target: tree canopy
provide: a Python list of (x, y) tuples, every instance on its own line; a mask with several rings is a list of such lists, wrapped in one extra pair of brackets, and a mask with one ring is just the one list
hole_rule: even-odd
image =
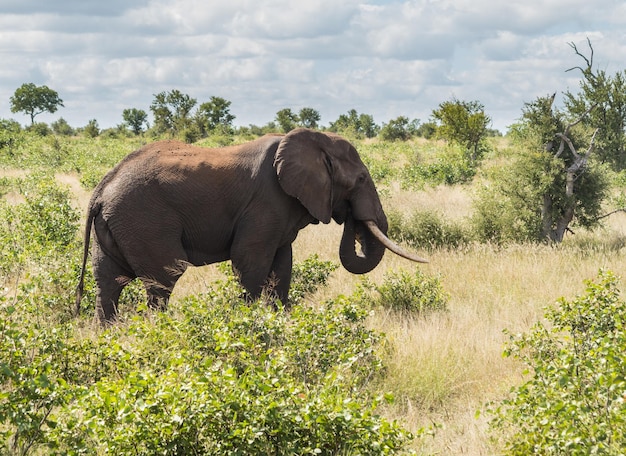
[(607, 195), (609, 184), (606, 175), (594, 154), (594, 143), (597, 133), (581, 127), (582, 122), (594, 106), (577, 118), (573, 117), (571, 112), (563, 112), (554, 106), (555, 93), (525, 104), (520, 122), (513, 127), (511, 136), (517, 153), (514, 162), (508, 167), (494, 171), (494, 177), (477, 202), (476, 220), (480, 220), (482, 237), (498, 242), (509, 240), (561, 242), (573, 223), (585, 227), (592, 227), (598, 223), (603, 202)]
[(280, 128), (283, 133), (287, 133), (297, 127), (298, 117), (290, 108), (284, 108), (276, 113), (276, 121)]
[(388, 124), (383, 124), (379, 134), (382, 140), (389, 141), (405, 141), (416, 135), (417, 129), (419, 124), (419, 120), (415, 119), (411, 122), (408, 117), (400, 116), (398, 118), (390, 120)]
[(338, 119), (330, 124), (329, 130), (334, 132), (341, 133), (359, 138), (364, 137), (371, 138), (376, 136), (381, 129), (374, 122), (373, 116), (366, 114), (360, 114), (354, 109), (350, 109), (347, 114), (341, 114)]
[(45, 112), (53, 113), (56, 112), (59, 106), (64, 107), (63, 102), (59, 97), (57, 92), (44, 85), (38, 87), (33, 83), (25, 83), (17, 89), (12, 97), (10, 98), (11, 112), (15, 113), (22, 112), (30, 116), (32, 126), (36, 116)]
[[(593, 54), (593, 49), (589, 40), (588, 41), (590, 56), (588, 57), (581, 53), (573, 43), (569, 44), (575, 52), (584, 62), (584, 66), (575, 66), (568, 71), (578, 69), (581, 73), (580, 92), (575, 94), (569, 91), (565, 92), (565, 105), (572, 116), (582, 116), (581, 124), (592, 130), (597, 128), (598, 130), (595, 140), (596, 153), (601, 160), (611, 165), (617, 170), (626, 169), (626, 70), (618, 72), (611, 77), (603, 70), (594, 69)], [(588, 110), (593, 105), (594, 109)]]
[(215, 96), (211, 96), (210, 101), (201, 104), (196, 113), (196, 119), (200, 127), (201, 131), (205, 134), (221, 129), (223, 131), (230, 131), (233, 121), (236, 117), (230, 113), (231, 102), (223, 98)]
[(308, 128), (314, 129), (318, 128), (318, 122), (320, 121), (321, 117), (319, 112), (313, 108), (309, 107), (304, 107), (299, 111), (298, 118), (299, 125), (303, 127)]
[(479, 101), (461, 101), (454, 98), (452, 100), (441, 103), (437, 109), (433, 111), (432, 116), (438, 124), (437, 130), (437, 134), (446, 140), (455, 142), (465, 147), (469, 152), (472, 160), (479, 159), (483, 151), (484, 141), (488, 132), (488, 128), (491, 123), (491, 118), (485, 114), (484, 107)]
[(156, 95), (150, 107), (154, 117), (154, 127), (158, 133), (164, 133), (169, 132), (175, 134), (182, 132), (184, 128), (190, 124), (191, 120), (190, 115), (191, 111), (198, 101), (183, 93), (176, 89), (169, 92), (161, 92)]
[(139, 135), (143, 131), (143, 127), (147, 122), (147, 113), (143, 110), (134, 108), (130, 108), (123, 111), (123, 119), (125, 122), (131, 129), (135, 135)]

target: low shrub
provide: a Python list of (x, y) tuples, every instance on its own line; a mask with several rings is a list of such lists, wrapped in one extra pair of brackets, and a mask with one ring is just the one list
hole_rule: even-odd
[(419, 210), (414, 212), (407, 217), (396, 211), (389, 211), (388, 215), (389, 227), (388, 233), (390, 237), (401, 242), (404, 242), (415, 248), (425, 248), (429, 249), (442, 248), (458, 248), (471, 242), (471, 237), (460, 223), (447, 220), (438, 212), (429, 210)]
[(586, 294), (571, 301), (560, 299), (555, 307), (547, 309), (544, 322), (536, 323), (529, 333), (513, 336), (504, 354), (519, 359), (527, 368), (529, 379), (511, 391), (510, 396), (495, 408), (492, 425), (508, 455), (549, 454), (578, 455), (601, 454), (623, 454), (626, 443), (626, 367), (623, 358), (626, 347), (626, 302), (620, 298), (616, 277), (609, 271), (601, 272), (597, 280), (586, 282)]
[(133, 317), (95, 335), (85, 335), (76, 324), (32, 325), (18, 295), (14, 304), (0, 303), (0, 431), (8, 446), (3, 449), (19, 454), (175, 454), (403, 454), (412, 436), (398, 425), (383, 418), (376, 410), (383, 399), (372, 395), (368, 390), (369, 380), (383, 372), (377, 348), (382, 337), (365, 328), (363, 312), (344, 299), (334, 300), (318, 310), (301, 306), (289, 314), (239, 300), (221, 304), (212, 297), (222, 294), (217, 290), (212, 294), (187, 298), (171, 313), (156, 312), (149, 318)]
[(292, 282), (289, 293), (289, 299), (291, 303), (295, 305), (302, 302), (305, 296), (313, 294), (321, 286), (325, 286), (331, 273), (339, 267), (330, 261), (321, 261), (318, 256), (314, 254), (300, 263), (295, 263), (292, 272)]
[(516, 204), (509, 198), (505, 198), (500, 195), (498, 189), (490, 187), (483, 187), (477, 192), (477, 196), (474, 202), (474, 210), (470, 222), (471, 228), (474, 235), (479, 242), (501, 245), (509, 243), (524, 242), (535, 242), (541, 238), (541, 220), (537, 216), (539, 208)]
[[(68, 267), (31, 276), (16, 295), (0, 296), (0, 436), (6, 444), (0, 451), (12, 454), (176, 454), (405, 454), (412, 435), (395, 422), (384, 419), (378, 412), (379, 406), (392, 398), (375, 392), (373, 381), (384, 375), (382, 336), (366, 327), (367, 309), (342, 296), (317, 306), (297, 305), (290, 312), (276, 311), (263, 302), (251, 303), (241, 300), (242, 290), (231, 272), (204, 293), (171, 303), (169, 312), (153, 312), (139, 306), (125, 311), (116, 325), (98, 332), (91, 331), (92, 317), (67, 318), (74, 303), (73, 282), (79, 271), (70, 257)], [(325, 281), (334, 266), (313, 256), (297, 266), (294, 282), (304, 295)], [(139, 281), (126, 299), (145, 301)], [(93, 279), (89, 276), (87, 292), (93, 300)]]
[(478, 163), (468, 159), (467, 154), (457, 147), (447, 147), (440, 152), (431, 161), (414, 160), (405, 166), (401, 173), (401, 180), (403, 188), (420, 188), (426, 183), (434, 186), (439, 185), (450, 185), (461, 184), (471, 182), (476, 174)]
[(405, 271), (387, 273), (382, 284), (374, 285), (365, 279), (352, 297), (357, 301), (362, 301), (375, 306), (380, 306), (402, 312), (407, 312), (418, 315), (423, 315), (435, 311), (446, 311), (448, 298), (438, 278), (428, 276), (417, 269), (412, 273)]
[(18, 182), (18, 186), (25, 202), (15, 205), (10, 204), (5, 201), (0, 201), (0, 252), (2, 253), (0, 261), (0, 270), (6, 274), (13, 273), (29, 261), (38, 262), (55, 258), (66, 253), (75, 243), (79, 219), (78, 211), (72, 207), (70, 191), (60, 186), (51, 175), (36, 173)]

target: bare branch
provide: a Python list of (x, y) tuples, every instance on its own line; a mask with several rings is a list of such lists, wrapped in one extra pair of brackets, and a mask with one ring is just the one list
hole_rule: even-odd
[(595, 103), (589, 107), (576, 121), (568, 125), (565, 130), (564, 134), (568, 134), (570, 129), (582, 121), (586, 115), (590, 113), (598, 104), (599, 103)]
[(552, 111), (552, 108), (556, 95), (557, 92), (554, 92), (552, 96), (550, 98), (550, 108)]
[[(563, 153), (565, 146), (566, 142), (575, 157), (579, 157), (568, 136), (570, 129), (572, 128), (582, 121), (586, 115), (590, 113), (597, 105), (599, 103), (595, 103), (588, 108), (577, 120), (567, 125), (563, 133), (557, 133), (556, 136), (560, 138), (561, 142), (559, 148), (553, 157), (558, 158)], [(596, 130), (593, 135), (591, 144), (588, 152), (590, 152), (593, 145), (594, 140), (598, 130)]]
[(595, 139), (597, 134), (599, 130), (597, 127), (593, 134), (588, 148), (586, 153), (584, 154), (588, 155), (592, 152), (595, 145)]
[(606, 218), (616, 213), (622, 212), (626, 212), (626, 208), (620, 208), (598, 217), (593, 221), (598, 221), (602, 219)]
[(558, 133), (555, 135), (561, 139), (561, 145), (560, 145), (558, 153), (559, 155), (555, 155), (557, 158), (562, 152), (564, 148), (564, 143), (567, 143), (568, 146), (573, 155), (576, 159), (580, 158), (580, 156), (575, 149), (575, 148), (569, 137), (567, 137), (565, 133)]
[(560, 144), (558, 149), (554, 155), (555, 158), (559, 158), (563, 152), (565, 147), (565, 142), (562, 138), (566, 135), (563, 133), (558, 133), (557, 136), (559, 136), (561, 139)]
[(587, 37), (587, 42), (590, 49), (590, 54), (591, 54), (589, 59), (580, 52), (578, 50), (574, 42), (567, 43), (573, 50), (574, 48), (575, 54), (579, 56), (586, 62), (587, 66), (586, 70), (581, 67), (577, 66), (571, 68), (565, 71), (568, 72), (575, 69), (579, 69), (583, 73), (591, 69), (593, 65), (593, 58), (594, 52), (589, 37)]

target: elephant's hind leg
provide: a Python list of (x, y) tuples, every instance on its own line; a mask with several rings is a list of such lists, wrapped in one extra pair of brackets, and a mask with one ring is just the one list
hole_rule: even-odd
[(97, 287), (96, 304), (96, 314), (98, 319), (101, 324), (111, 323), (115, 320), (117, 315), (119, 298), (122, 290), (134, 277), (127, 269), (123, 268), (109, 256), (105, 254), (96, 242), (93, 251), (93, 272)]

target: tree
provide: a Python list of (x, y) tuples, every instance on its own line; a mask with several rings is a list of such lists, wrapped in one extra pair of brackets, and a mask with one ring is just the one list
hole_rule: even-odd
[(360, 114), (354, 109), (350, 109), (347, 114), (341, 114), (338, 119), (330, 124), (329, 130), (334, 132), (341, 133), (358, 138), (368, 137), (369, 138), (375, 137), (378, 133), (379, 127), (375, 124), (372, 116), (367, 114)]
[[(585, 63), (584, 67), (575, 66), (566, 71), (577, 69), (582, 73), (583, 78), (580, 84), (581, 91), (576, 94), (565, 92), (565, 104), (569, 112), (573, 115), (582, 118), (581, 124), (591, 129), (599, 129), (595, 138), (595, 153), (601, 160), (610, 164), (617, 170), (626, 169), (626, 71), (616, 73), (613, 77), (609, 76), (602, 70), (593, 70), (593, 48), (588, 38), (587, 42), (590, 50), (590, 56), (586, 57), (579, 51), (574, 43), (570, 43), (577, 56), (581, 57)], [(596, 106), (592, 110), (588, 110), (592, 106)]]
[(432, 139), (436, 134), (437, 127), (436, 123), (430, 121), (428, 122), (422, 123), (417, 127), (415, 132), (416, 136), (422, 137), (426, 139)]
[(477, 101), (465, 102), (454, 98), (450, 101), (446, 101), (440, 104), (438, 109), (434, 110), (432, 114), (433, 119), (438, 123), (437, 132), (439, 136), (449, 141), (455, 142), (466, 148), (472, 161), (476, 160), (480, 158), (485, 148), (484, 141), (487, 135), (488, 127), (491, 122), (490, 117), (485, 114), (483, 105)]
[(10, 99), (11, 109), (11, 113), (22, 112), (29, 115), (31, 120), (31, 125), (34, 125), (34, 118), (38, 115), (45, 112), (54, 113), (59, 106), (64, 107), (63, 102), (59, 97), (57, 92), (45, 86), (37, 86), (33, 83), (25, 83), (17, 89), (14, 94)]
[(390, 120), (389, 123), (383, 125), (379, 134), (382, 140), (389, 141), (397, 141), (395, 140), (406, 141), (416, 134), (419, 123), (417, 119), (410, 121), (406, 116), (399, 116), (398, 118)]
[(379, 126), (375, 124), (373, 116), (368, 114), (360, 114), (358, 118), (358, 124), (359, 130), (365, 137), (370, 138), (377, 136), (380, 130)]
[(144, 124), (147, 124), (147, 114), (144, 110), (133, 108), (124, 109), (122, 116), (124, 121), (131, 129), (136, 136), (142, 133)]
[(178, 134), (191, 124), (190, 114), (197, 101), (197, 100), (175, 89), (169, 92), (162, 92), (155, 95), (155, 98), (150, 107), (154, 117), (154, 126), (157, 132), (162, 133)]
[(70, 136), (74, 134), (74, 130), (62, 116), (61, 118), (51, 124), (52, 129), (55, 134), (61, 135)]
[(250, 123), (248, 127), (240, 127), (239, 130), (240, 134), (249, 134), (255, 136), (262, 136), (266, 134), (274, 133), (278, 131), (278, 127), (274, 121), (269, 121), (266, 125), (262, 126), (255, 125)]
[(289, 108), (284, 108), (276, 113), (276, 121), (284, 133), (287, 133), (292, 130), (296, 128), (298, 120), (298, 116)]
[(590, 132), (580, 126), (582, 121), (590, 112), (583, 113), (582, 117), (568, 122), (566, 113), (561, 112), (553, 106), (555, 94), (525, 104), (521, 121), (511, 129), (511, 138), (518, 147), (519, 154), (512, 165), (496, 171), (500, 175), (491, 184), (491, 193), (485, 193), (477, 205), (477, 219), (482, 225), (483, 237), (496, 241), (509, 240), (522, 241), (527, 240), (561, 242), (573, 222), (584, 227), (592, 227), (598, 223), (603, 201), (608, 194), (609, 184), (606, 173), (598, 163), (594, 163), (594, 142), (598, 131)]
[(321, 118), (320, 113), (316, 110), (309, 107), (305, 107), (300, 110), (298, 115), (299, 121), (299, 125), (306, 128), (314, 129), (318, 129), (318, 123)]
[[(535, 104), (528, 104), (525, 113), (526, 119), (543, 118), (545, 123), (530, 123), (529, 127), (545, 131), (554, 131), (552, 138), (545, 137), (545, 151), (557, 165), (554, 171), (554, 177), (543, 193), (541, 236), (552, 241), (561, 242), (573, 219), (577, 214), (579, 223), (584, 226), (590, 226), (596, 223), (601, 209), (601, 203), (608, 190), (608, 184), (598, 172), (589, 167), (589, 162), (598, 130), (587, 141), (587, 151), (580, 152), (583, 140), (575, 137), (572, 130), (594, 108), (592, 107), (578, 119), (566, 125), (563, 124), (558, 115), (553, 113), (552, 106), (554, 96), (541, 99)], [(534, 116), (537, 112), (540, 116)]]
[(203, 134), (220, 129), (224, 132), (228, 133), (232, 132), (232, 123), (235, 118), (235, 116), (230, 113), (230, 108), (231, 102), (221, 97), (212, 96), (209, 102), (202, 103), (196, 113), (196, 119)]
[(97, 137), (100, 133), (100, 129), (98, 123), (96, 119), (91, 119), (88, 123), (84, 128), (83, 130), (84, 134), (88, 137), (93, 138)]

